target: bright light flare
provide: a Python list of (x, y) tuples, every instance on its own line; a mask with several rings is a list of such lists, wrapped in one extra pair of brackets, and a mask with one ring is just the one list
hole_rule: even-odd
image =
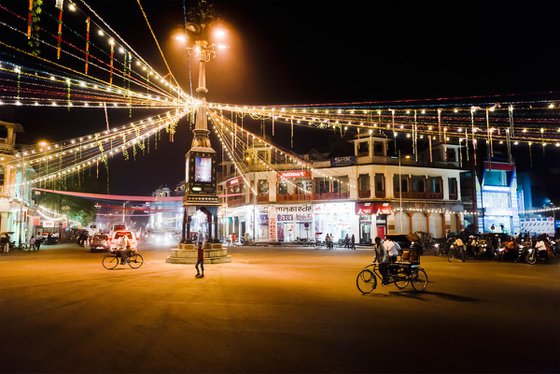
[(186, 43), (187, 41), (187, 36), (185, 34), (181, 33), (180, 34), (176, 34), (174, 37), (174, 41), (175, 40), (182, 43)]
[(226, 30), (223, 27), (219, 26), (220, 27), (216, 27), (213, 32), (213, 36), (217, 39), (223, 39), (227, 34)]

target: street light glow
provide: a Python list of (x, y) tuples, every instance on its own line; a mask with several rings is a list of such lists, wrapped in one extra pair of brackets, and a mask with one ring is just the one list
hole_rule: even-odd
[(225, 37), (226, 36), (226, 32), (224, 28), (222, 27), (217, 27), (214, 31), (214, 37), (218, 38), (216, 39), (221, 39)]
[(181, 33), (174, 36), (174, 39), (182, 43), (186, 43), (187, 41), (187, 36), (185, 34)]

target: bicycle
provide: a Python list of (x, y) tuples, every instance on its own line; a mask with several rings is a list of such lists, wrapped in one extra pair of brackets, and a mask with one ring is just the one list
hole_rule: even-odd
[[(142, 255), (135, 251), (125, 251), (127, 252), (120, 251), (120, 253), (126, 253), (126, 261), (131, 268), (136, 269), (140, 268), (144, 262)], [(108, 255), (104, 256), (102, 260), (102, 264), (105, 269), (110, 270), (115, 269), (121, 261), (121, 257), (116, 255), (119, 251), (110, 251)]]
[[(428, 282), (428, 276), (424, 269), (417, 264), (409, 263), (397, 263), (393, 264), (389, 264), (388, 273), (389, 278), (388, 283), (394, 283), (397, 288), (403, 289), (410, 283), (413, 289), (417, 292), (422, 292), (427, 288)], [(370, 264), (360, 271), (356, 279), (356, 285), (359, 291), (363, 294), (368, 294), (377, 288), (378, 278), (381, 282), (383, 277), (379, 269), (379, 264)]]

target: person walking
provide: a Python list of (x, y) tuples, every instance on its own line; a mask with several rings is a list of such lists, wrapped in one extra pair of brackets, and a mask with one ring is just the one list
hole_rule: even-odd
[(35, 249), (36, 239), (34, 235), (30, 238), (29, 252), (30, 251), (34, 251), (36, 248)]
[[(198, 242), (197, 255), (197, 262), (195, 266), (197, 273), (195, 277), (198, 278), (204, 278), (204, 253), (203, 249), (202, 242)], [(201, 271), (199, 271), (199, 266), (200, 264)]]
[(351, 236), (351, 248), (352, 250), (356, 250), (355, 243), (355, 236), (353, 233)]
[(36, 250), (39, 251), (41, 245), (44, 239), (42, 236), (40, 236), (36, 238), (35, 243)]
[(350, 248), (350, 239), (347, 233), (344, 239), (344, 248)]

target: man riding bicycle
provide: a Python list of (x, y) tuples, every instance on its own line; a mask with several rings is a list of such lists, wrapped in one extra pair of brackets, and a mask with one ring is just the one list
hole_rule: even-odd
[(130, 249), (131, 249), (131, 245), (130, 241), (127, 236), (128, 235), (123, 235), (119, 238), (118, 243), (118, 247), (117, 252), (116, 254), (117, 258), (121, 257), (121, 264), (125, 264), (126, 263), (128, 258), (127, 254)]
[(380, 237), (376, 237), (374, 240), (375, 243), (373, 247), (374, 248), (375, 256), (373, 263), (379, 263), (379, 270), (383, 277), (382, 283), (385, 285), (388, 284), (388, 280), (389, 276), (388, 271), (389, 261), (389, 257), (387, 249), (382, 242)]

